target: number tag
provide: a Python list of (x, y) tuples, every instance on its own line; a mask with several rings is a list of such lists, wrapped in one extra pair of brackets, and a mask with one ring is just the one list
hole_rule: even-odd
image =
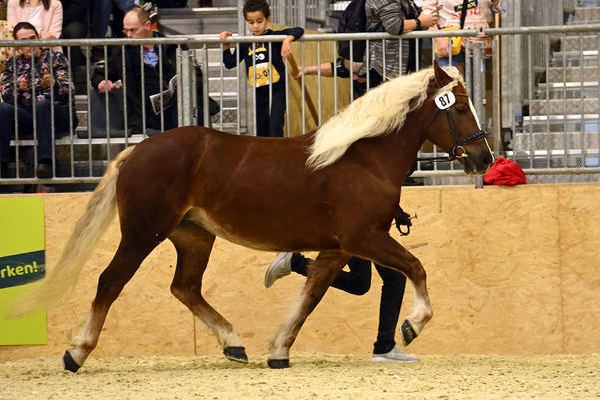
[(435, 102), (436, 106), (441, 110), (444, 110), (452, 106), (456, 101), (455, 95), (451, 92), (448, 92), (435, 98)]

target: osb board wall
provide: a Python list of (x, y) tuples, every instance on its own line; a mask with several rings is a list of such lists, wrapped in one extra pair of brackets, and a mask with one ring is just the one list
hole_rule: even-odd
[[(434, 316), (421, 335), (407, 350), (419, 354), (468, 353), (509, 354), (587, 353), (600, 351), (600, 290), (600, 277), (596, 252), (600, 245), (600, 218), (595, 209), (600, 193), (600, 184), (533, 185), (510, 188), (488, 187), (478, 190), (468, 187), (410, 187), (403, 190), (402, 207), (417, 215), (410, 237), (402, 238), (393, 233), (406, 246), (428, 243), (412, 250), (426, 268)], [(174, 269), (175, 253), (171, 243), (164, 243), (150, 255), (111, 309), (94, 356), (129, 356), (159, 354), (212, 354), (220, 352), (215, 340), (168, 291)], [(203, 292), (207, 300), (232, 323), (244, 341), (250, 356), (267, 353), (270, 340), (296, 300), (305, 279), (294, 274), (279, 281), (270, 289), (263, 288), (263, 273), (275, 254), (246, 249), (217, 239), (205, 277)], [(381, 281), (375, 272), (370, 293), (356, 297), (331, 288), (303, 327), (292, 350), (369, 354), (376, 332)], [(84, 268), (75, 290), (55, 308), (48, 311), (48, 346), (0, 347), (0, 360), (61, 354), (67, 347), (69, 334), (75, 332), (89, 308), (100, 272), (110, 261), (119, 239), (116, 221)], [(47, 263), (51, 267), (89, 196), (85, 194), (45, 195), (46, 219)], [(402, 315), (406, 313), (412, 301), (412, 290), (408, 288)]]

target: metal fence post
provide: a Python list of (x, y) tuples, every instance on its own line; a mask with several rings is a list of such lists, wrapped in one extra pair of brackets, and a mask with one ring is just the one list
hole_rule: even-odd
[[(471, 64), (471, 77), (473, 81), (473, 86), (472, 91), (475, 110), (479, 118), (482, 129), (486, 129), (487, 125), (486, 115), (484, 103), (485, 95), (485, 67), (483, 64), (483, 59), (482, 54), (485, 48), (485, 43), (475, 42), (472, 47), (473, 53), (473, 61)], [(476, 176), (476, 188), (483, 188), (483, 180), (481, 175)]]
[(193, 85), (193, 75), (195, 75), (194, 64), (190, 55), (191, 50), (184, 50), (178, 49), (178, 68), (181, 72), (178, 76), (178, 83), (177, 87), (178, 99), (178, 116), (179, 126), (187, 126), (193, 124), (193, 98), (192, 93), (195, 93), (195, 88)]

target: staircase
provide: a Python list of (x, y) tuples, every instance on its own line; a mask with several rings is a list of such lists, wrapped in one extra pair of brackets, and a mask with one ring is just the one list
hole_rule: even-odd
[[(529, 105), (529, 115), (524, 116), (522, 130), (515, 133), (512, 145), (516, 160), (525, 168), (565, 168), (600, 167), (600, 136), (599, 132), (600, 112), (600, 76), (599, 61), (600, 37), (596, 32), (570, 34), (561, 37), (559, 48), (551, 53), (549, 65), (534, 89), (534, 98)], [(566, 24), (579, 24), (600, 23), (600, 1), (579, 1), (574, 13)], [(599, 181), (600, 177), (596, 174), (531, 176), (528, 181), (543, 183), (556, 182)], [(519, 158), (519, 154), (528, 154), (522, 162)]]
[[(218, 114), (211, 117), (211, 125), (215, 129), (233, 133), (243, 134), (247, 134), (248, 130), (240, 110), (243, 109), (244, 99), (243, 95), (246, 90), (247, 83), (244, 78), (238, 85), (238, 80), (237, 69), (226, 70), (222, 62), (222, 56), (220, 48), (208, 48), (208, 86), (209, 96), (219, 103), (221, 110)], [(197, 53), (197, 60), (203, 60), (202, 55)], [(244, 77), (246, 71), (242, 68)], [(198, 50), (199, 53), (203, 50)]]

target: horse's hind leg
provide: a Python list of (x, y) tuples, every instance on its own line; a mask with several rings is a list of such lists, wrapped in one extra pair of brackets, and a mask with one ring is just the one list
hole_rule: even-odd
[(350, 256), (344, 253), (336, 252), (321, 252), (309, 269), (306, 283), (299, 302), (286, 321), (282, 326), (273, 342), (271, 350), (271, 355), (268, 361), (268, 365), (272, 368), (285, 368), (289, 367), (289, 350), (296, 338), (299, 331), (306, 319), (320, 301), (332, 282), (343, 267), (349, 261)]
[(97, 344), (100, 333), (110, 307), (117, 298), (125, 285), (135, 273), (146, 256), (153, 250), (157, 243), (153, 241), (143, 245), (137, 241), (131, 241), (123, 237), (111, 262), (99, 277), (97, 292), (96, 296), (92, 304), (92, 308), (76, 336), (72, 338), (70, 345), (63, 358), (65, 369), (75, 372), (81, 367), (86, 359)]
[(191, 310), (194, 315), (201, 319), (208, 329), (214, 333), (226, 357), (231, 360), (241, 362), (247, 362), (248, 360), (242, 341), (233, 329), (231, 324), (206, 302), (201, 293), (203, 275), (206, 268), (215, 238), (216, 237), (192, 221), (184, 221), (170, 234), (169, 239), (174, 243), (177, 253), (177, 265), (175, 275), (171, 287), (171, 293)]
[(366, 235), (354, 243), (345, 243), (345, 248), (351, 250), (353, 254), (357, 254), (364, 258), (372, 260), (379, 264), (403, 272), (413, 285), (414, 289), (414, 299), (413, 306), (409, 312), (400, 329), (403, 337), (403, 343), (408, 346), (420, 333), (433, 314), (426, 283), (426, 273), (420, 261), (407, 250), (390, 237), (387, 232), (376, 232), (371, 235)]

